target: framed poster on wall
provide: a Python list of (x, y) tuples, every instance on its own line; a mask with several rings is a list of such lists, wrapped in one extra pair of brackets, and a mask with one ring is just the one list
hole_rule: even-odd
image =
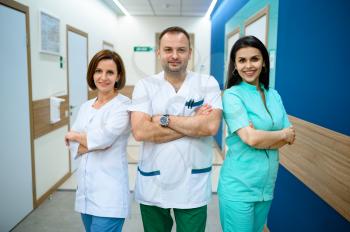
[(106, 41), (103, 41), (102, 47), (103, 49), (107, 49), (113, 51), (114, 51), (114, 45), (113, 44)]
[(56, 17), (51, 14), (46, 13), (45, 11), (41, 10), (39, 13), (39, 30), (40, 52), (55, 55), (60, 55), (60, 19)]
[(267, 37), (269, 29), (268, 20), (269, 9), (268, 6), (267, 6), (259, 12), (245, 22), (245, 35), (252, 35), (256, 37), (262, 41), (265, 45), (267, 48), (268, 46), (268, 39)]
[[(226, 62), (225, 66), (225, 70), (228, 70), (228, 68), (230, 57), (230, 53), (232, 48), (235, 43), (240, 37), (240, 32), (239, 28), (236, 28), (236, 29), (232, 31), (227, 35), (226, 46), (226, 56), (225, 60)], [(225, 83), (227, 78), (225, 75)]]

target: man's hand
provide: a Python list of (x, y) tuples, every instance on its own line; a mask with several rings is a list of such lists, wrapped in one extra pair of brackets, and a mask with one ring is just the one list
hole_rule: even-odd
[(156, 143), (163, 143), (172, 141), (183, 137), (184, 135), (178, 132), (167, 127), (162, 127), (160, 124), (160, 119), (161, 115), (157, 115), (151, 116), (142, 112), (136, 112), (131, 112), (131, 117), (132, 133), (136, 141), (144, 141)]
[(213, 110), (211, 105), (207, 104), (204, 105), (200, 107), (195, 110), (195, 116), (202, 115), (207, 115), (211, 113), (212, 111)]
[(151, 120), (152, 122), (160, 124), (160, 119), (162, 115), (155, 115), (153, 116), (152, 116)]
[(208, 105), (203, 105), (205, 106), (200, 107), (193, 116), (174, 116), (170, 115), (169, 120), (169, 127), (187, 136), (194, 137), (212, 136), (216, 134), (220, 124), (221, 120), (222, 110), (220, 109), (212, 109), (212, 107)]

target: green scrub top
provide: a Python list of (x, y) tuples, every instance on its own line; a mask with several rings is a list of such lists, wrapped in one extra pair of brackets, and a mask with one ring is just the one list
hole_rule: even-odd
[(223, 108), (224, 118), (228, 127), (226, 142), (228, 149), (225, 160), (221, 169), (218, 190), (219, 196), (232, 201), (245, 201), (247, 202), (272, 200), (273, 194), (279, 163), (279, 158), (278, 149), (258, 149), (245, 144), (236, 133), (238, 129), (246, 127), (252, 122), (256, 130), (274, 131), (289, 127), (291, 125), (289, 121), (280, 96), (276, 90), (270, 88), (267, 90), (261, 85), (265, 95), (267, 111), (263, 102), (261, 95), (255, 86), (242, 81), (241, 83), (230, 88), (224, 91), (223, 100)]

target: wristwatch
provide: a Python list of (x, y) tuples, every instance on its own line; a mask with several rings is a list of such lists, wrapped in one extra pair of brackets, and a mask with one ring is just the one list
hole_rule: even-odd
[(169, 123), (169, 115), (167, 114), (165, 114), (161, 116), (160, 119), (160, 125), (163, 127), (168, 127)]

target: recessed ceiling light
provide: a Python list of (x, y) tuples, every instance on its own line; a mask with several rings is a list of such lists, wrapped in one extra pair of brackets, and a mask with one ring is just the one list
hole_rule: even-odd
[(205, 19), (206, 18), (210, 19), (210, 16), (217, 2), (217, 0), (212, 0), (212, 1), (205, 15)]
[(130, 16), (130, 14), (123, 6), (118, 0), (113, 0), (113, 1), (116, 5), (126, 16)]

